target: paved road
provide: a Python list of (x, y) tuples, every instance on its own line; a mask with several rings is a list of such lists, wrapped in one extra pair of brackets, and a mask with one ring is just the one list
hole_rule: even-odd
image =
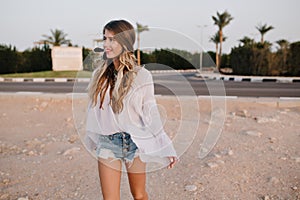
[[(263, 83), (248, 82), (218, 81), (212, 80), (207, 80), (205, 81), (195, 77), (192, 73), (186, 73), (182, 76), (171, 74), (154, 74), (155, 90), (155, 94), (170, 95), (174, 95), (174, 90), (177, 95), (191, 95), (191, 93), (195, 93), (197, 95), (209, 95), (213, 94), (218, 95), (224, 95), (226, 90), (226, 96), (255, 97), (300, 97), (300, 82), (289, 83), (261, 82)], [(61, 83), (55, 82), (40, 82), (42, 83), (34, 82), (0, 82), (0, 92), (36, 92), (59, 93), (69, 93), (73, 91), (74, 82)], [(88, 83), (77, 83), (76, 92), (83, 92)], [(192, 86), (192, 89), (188, 89), (188, 86)]]

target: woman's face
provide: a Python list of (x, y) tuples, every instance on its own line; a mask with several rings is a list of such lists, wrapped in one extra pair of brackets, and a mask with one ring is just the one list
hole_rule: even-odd
[(123, 50), (122, 46), (114, 39), (114, 35), (113, 32), (109, 31), (110, 30), (105, 29), (104, 35), (103, 40), (104, 38), (104, 50), (106, 54), (107, 58), (111, 59), (114, 58), (118, 57), (122, 52)]

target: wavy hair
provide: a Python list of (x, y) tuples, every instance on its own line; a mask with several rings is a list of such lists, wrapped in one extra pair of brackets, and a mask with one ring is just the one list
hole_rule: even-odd
[(96, 106), (98, 100), (98, 96), (100, 96), (100, 109), (103, 109), (103, 105), (104, 99), (109, 87), (110, 103), (114, 113), (120, 113), (123, 109), (123, 100), (126, 95), (127, 94), (136, 75), (135, 65), (137, 65), (133, 47), (135, 40), (135, 32), (133, 26), (128, 22), (124, 20), (114, 20), (105, 25), (103, 29), (103, 36), (106, 29), (114, 33), (114, 37), (119, 44), (123, 47), (123, 51), (118, 57), (119, 63), (117, 76), (115, 78), (115, 68), (114, 63), (112, 59), (106, 59), (105, 53), (103, 57), (107, 60), (103, 63), (99, 64), (93, 73), (92, 79), (88, 87), (88, 93), (89, 97), (92, 102), (92, 106)]

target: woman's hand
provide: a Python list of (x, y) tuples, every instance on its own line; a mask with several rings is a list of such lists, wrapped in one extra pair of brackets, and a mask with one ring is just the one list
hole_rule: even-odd
[(168, 157), (170, 161), (170, 163), (167, 168), (170, 169), (174, 167), (174, 166), (178, 161), (177, 157), (171, 156), (173, 157)]

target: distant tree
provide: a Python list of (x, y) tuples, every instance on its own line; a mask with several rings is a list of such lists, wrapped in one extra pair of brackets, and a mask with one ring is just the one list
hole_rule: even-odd
[(22, 56), (17, 50), (15, 46), (14, 47), (10, 45), (0, 44), (0, 74), (13, 73), (14, 73), (18, 72), (18, 68), (19, 68), (23, 61)]
[(241, 42), (243, 46), (253, 46), (255, 42), (254, 40), (246, 36), (243, 37), (245, 38), (240, 39), (239, 42)]
[(300, 41), (292, 43), (290, 45), (288, 59), (288, 66), (289, 64), (288, 74), (294, 76), (300, 76)]
[(142, 64), (141, 63), (140, 52), (140, 33), (144, 31), (148, 31), (149, 30), (148, 26), (144, 26), (138, 23), (136, 23), (137, 27), (137, 45), (138, 43), (137, 52), (138, 65)]
[(224, 11), (224, 12), (220, 14), (221, 13), (217, 12), (217, 16), (212, 16), (213, 21), (214, 19), (214, 24), (218, 26), (219, 30), (219, 41), (220, 45), (218, 58), (219, 62), (217, 66), (219, 68), (221, 64), (221, 59), (222, 51), (223, 33), (223, 28), (230, 23), (231, 20), (233, 20), (233, 17), (226, 11)]
[(260, 32), (261, 36), (261, 44), (265, 43), (264, 42), (264, 35), (269, 31), (275, 28), (272, 26), (268, 26), (267, 24), (261, 25), (263, 24), (258, 24), (260, 25), (256, 26), (256, 29)]
[(287, 50), (289, 45), (289, 42), (287, 40), (283, 39), (279, 40), (275, 42), (280, 46), (280, 50)]
[(50, 32), (51, 30), (51, 34), (50, 36), (46, 35), (41, 35), (46, 39), (39, 41), (47, 44), (50, 44), (54, 46), (60, 46), (64, 44), (71, 46), (72, 46), (71, 41), (68, 39), (66, 39), (67, 35), (68, 34), (66, 34), (61, 30), (56, 29), (54, 30), (51, 29)]
[(18, 72), (31, 72), (44, 71), (51, 70), (52, 68), (51, 50), (49, 46), (45, 44), (44, 46), (40, 47), (36, 47), (27, 50), (22, 53), (22, 58), (23, 56), (24, 61), (22, 64), (22, 68), (20, 68)]
[(279, 40), (275, 42), (279, 45), (279, 48), (277, 52), (277, 54), (279, 58), (279, 60), (277, 64), (278, 64), (282, 71), (281, 73), (285, 73), (287, 71), (286, 66), (287, 68), (287, 59), (289, 46), (289, 42), (287, 40), (283, 39)]
[[(220, 66), (219, 60), (220, 58), (218, 52), (219, 45), (220, 41), (220, 33), (219, 31), (216, 33), (210, 38), (210, 42), (213, 42), (215, 44), (216, 50), (215, 58), (216, 62), (216, 66)], [(223, 34), (222, 42), (224, 42), (227, 38), (227, 36), (226, 38)]]

